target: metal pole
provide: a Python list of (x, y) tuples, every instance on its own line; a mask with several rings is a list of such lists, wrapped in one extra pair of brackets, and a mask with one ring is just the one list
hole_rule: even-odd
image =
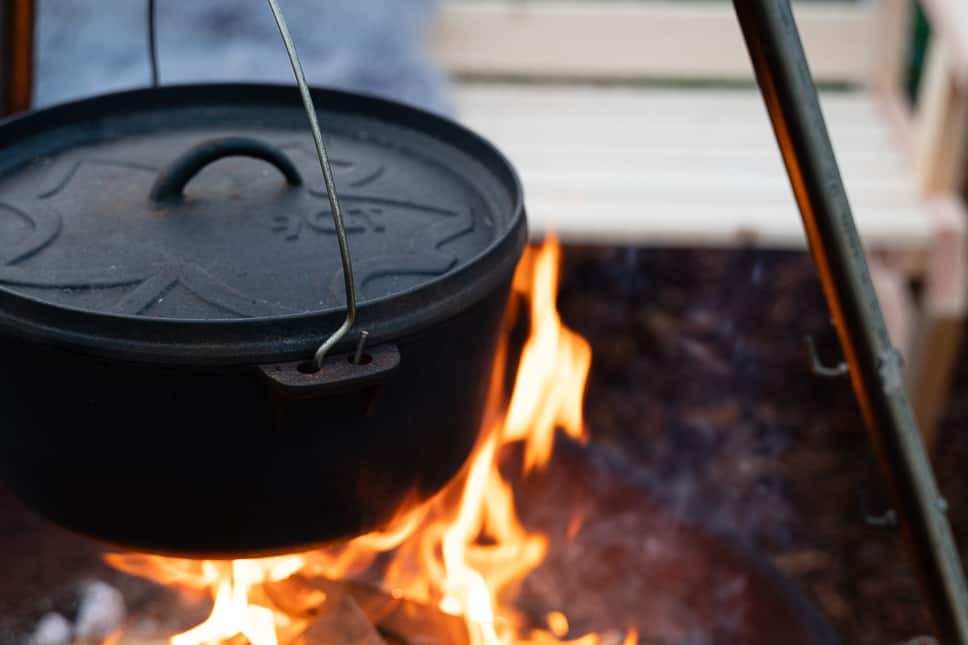
[(34, 0), (3, 0), (0, 4), (0, 117), (29, 109), (31, 102), (33, 75), (33, 62)]
[(901, 519), (931, 603), (938, 633), (944, 642), (968, 645), (968, 589), (945, 511), (905, 389), (900, 356), (890, 342), (830, 141), (789, 0), (734, 0), (734, 4), (804, 223), (811, 251), (847, 362), (855, 395), (884, 472), (891, 483)]

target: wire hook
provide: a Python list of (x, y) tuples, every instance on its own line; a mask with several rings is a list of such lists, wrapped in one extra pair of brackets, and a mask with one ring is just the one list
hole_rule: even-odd
[(849, 374), (849, 368), (846, 363), (841, 362), (835, 366), (827, 366), (822, 363), (817, 352), (815, 342), (812, 336), (808, 335), (804, 337), (804, 343), (810, 367), (813, 374), (826, 378), (838, 378)]

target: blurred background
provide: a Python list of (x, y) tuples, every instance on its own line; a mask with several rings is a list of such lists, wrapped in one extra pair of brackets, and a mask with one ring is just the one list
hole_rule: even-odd
[[(772, 133), (729, 2), (700, 1), (512, 0), (283, 0), (310, 82), (385, 96), (459, 119), (495, 142), (522, 173), (534, 240), (557, 234), (565, 248), (559, 303), (564, 322), (590, 340), (594, 356), (584, 412), (592, 443), (626, 479), (646, 486), (666, 507), (749, 546), (805, 591), (849, 644), (912, 643), (930, 631), (926, 600), (895, 531), (880, 526), (889, 505), (848, 382), (812, 371), (802, 339), (812, 337), (823, 363), (835, 365), (842, 359)], [(893, 340), (905, 356), (908, 385), (962, 551), (968, 558), (968, 483), (963, 465), (968, 457), (968, 370), (961, 344), (968, 307), (968, 225), (965, 207), (968, 94), (968, 13), (962, 0), (807, 0), (793, 3)], [(36, 0), (29, 59), (6, 34), (4, 98), (8, 113), (149, 84), (144, 1)], [(291, 71), (264, 2), (158, 0), (158, 47), (161, 84), (224, 80), (291, 82)], [(7, 499), (0, 518), (0, 559), (9, 572), (0, 587), (0, 608), (9, 634), (19, 633), (55, 604), (48, 591), (90, 574), (112, 579), (60, 536), (43, 543), (52, 553), (37, 557), (35, 536), (47, 529)], [(29, 90), (15, 82), (17, 65), (33, 71)], [(7, 21), (25, 3), (4, 0)]]

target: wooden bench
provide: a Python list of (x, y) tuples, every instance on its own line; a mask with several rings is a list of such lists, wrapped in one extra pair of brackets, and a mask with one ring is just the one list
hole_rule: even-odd
[[(761, 97), (752, 82), (752, 71), (731, 4), (684, 0), (649, 2), (468, 2), (444, 1), (441, 17), (428, 39), (432, 55), (458, 79), (457, 101), (460, 118), (503, 148), (523, 176), (534, 235), (552, 231), (565, 241), (652, 246), (750, 245), (774, 248), (803, 248), (806, 239)], [(912, 398), (928, 440), (949, 386), (966, 312), (966, 216), (958, 192), (968, 132), (968, 1), (930, 0), (924, 6), (934, 28), (916, 111), (903, 99), (902, 80), (912, 13), (908, 0), (869, 0), (861, 3), (815, 2), (794, 5), (838, 158), (895, 343), (906, 353)], [(915, 281), (924, 285), (918, 300), (907, 287)]]

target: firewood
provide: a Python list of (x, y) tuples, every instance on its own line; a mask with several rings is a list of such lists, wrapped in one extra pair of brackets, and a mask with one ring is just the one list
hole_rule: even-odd
[(168, 645), (169, 641), (169, 637), (158, 635), (154, 636), (134, 634), (124, 634), (116, 645)]
[[(115, 641), (108, 640), (101, 643), (87, 642), (80, 643), (76, 641), (71, 645), (169, 645), (171, 635), (131, 633), (120, 634), (119, 640)], [(225, 641), (219, 641), (220, 645), (249, 645), (249, 641), (244, 637), (240, 635)]]
[(262, 590), (266, 598), (280, 611), (294, 618), (313, 619), (317, 616), (317, 612), (331, 595), (338, 595), (342, 593), (337, 583), (321, 578), (309, 578), (296, 574), (284, 580), (263, 585)]
[[(464, 620), (441, 612), (435, 607), (393, 596), (379, 589), (357, 581), (343, 581), (337, 582), (318, 577), (308, 578), (297, 575), (286, 580), (265, 585), (263, 589), (266, 596), (277, 609), (295, 618), (313, 620), (317, 618), (316, 609), (325, 597), (328, 601), (346, 594), (351, 597), (354, 605), (365, 614), (370, 624), (378, 626), (392, 636), (396, 634), (427, 645), (464, 645), (469, 642)], [(297, 640), (297, 645), (304, 645)]]
[(420, 643), (424, 645), (468, 645), (470, 640), (464, 619), (441, 612), (435, 606), (416, 602), (386, 594), (375, 588), (364, 584), (350, 582), (350, 591), (359, 607), (376, 623), (389, 634), (399, 636), (401, 641)]
[[(169, 645), (170, 641), (171, 633), (131, 631), (127, 631), (118, 635), (116, 640), (109, 639), (105, 641), (96, 643), (92, 641), (75, 641), (71, 645)], [(225, 641), (219, 641), (220, 645), (249, 645), (249, 641), (244, 636), (238, 635)]]
[(306, 630), (292, 642), (292, 645), (387, 645), (369, 619), (357, 605), (350, 594), (345, 592), (334, 592), (329, 594), (317, 613), (316, 617)]

